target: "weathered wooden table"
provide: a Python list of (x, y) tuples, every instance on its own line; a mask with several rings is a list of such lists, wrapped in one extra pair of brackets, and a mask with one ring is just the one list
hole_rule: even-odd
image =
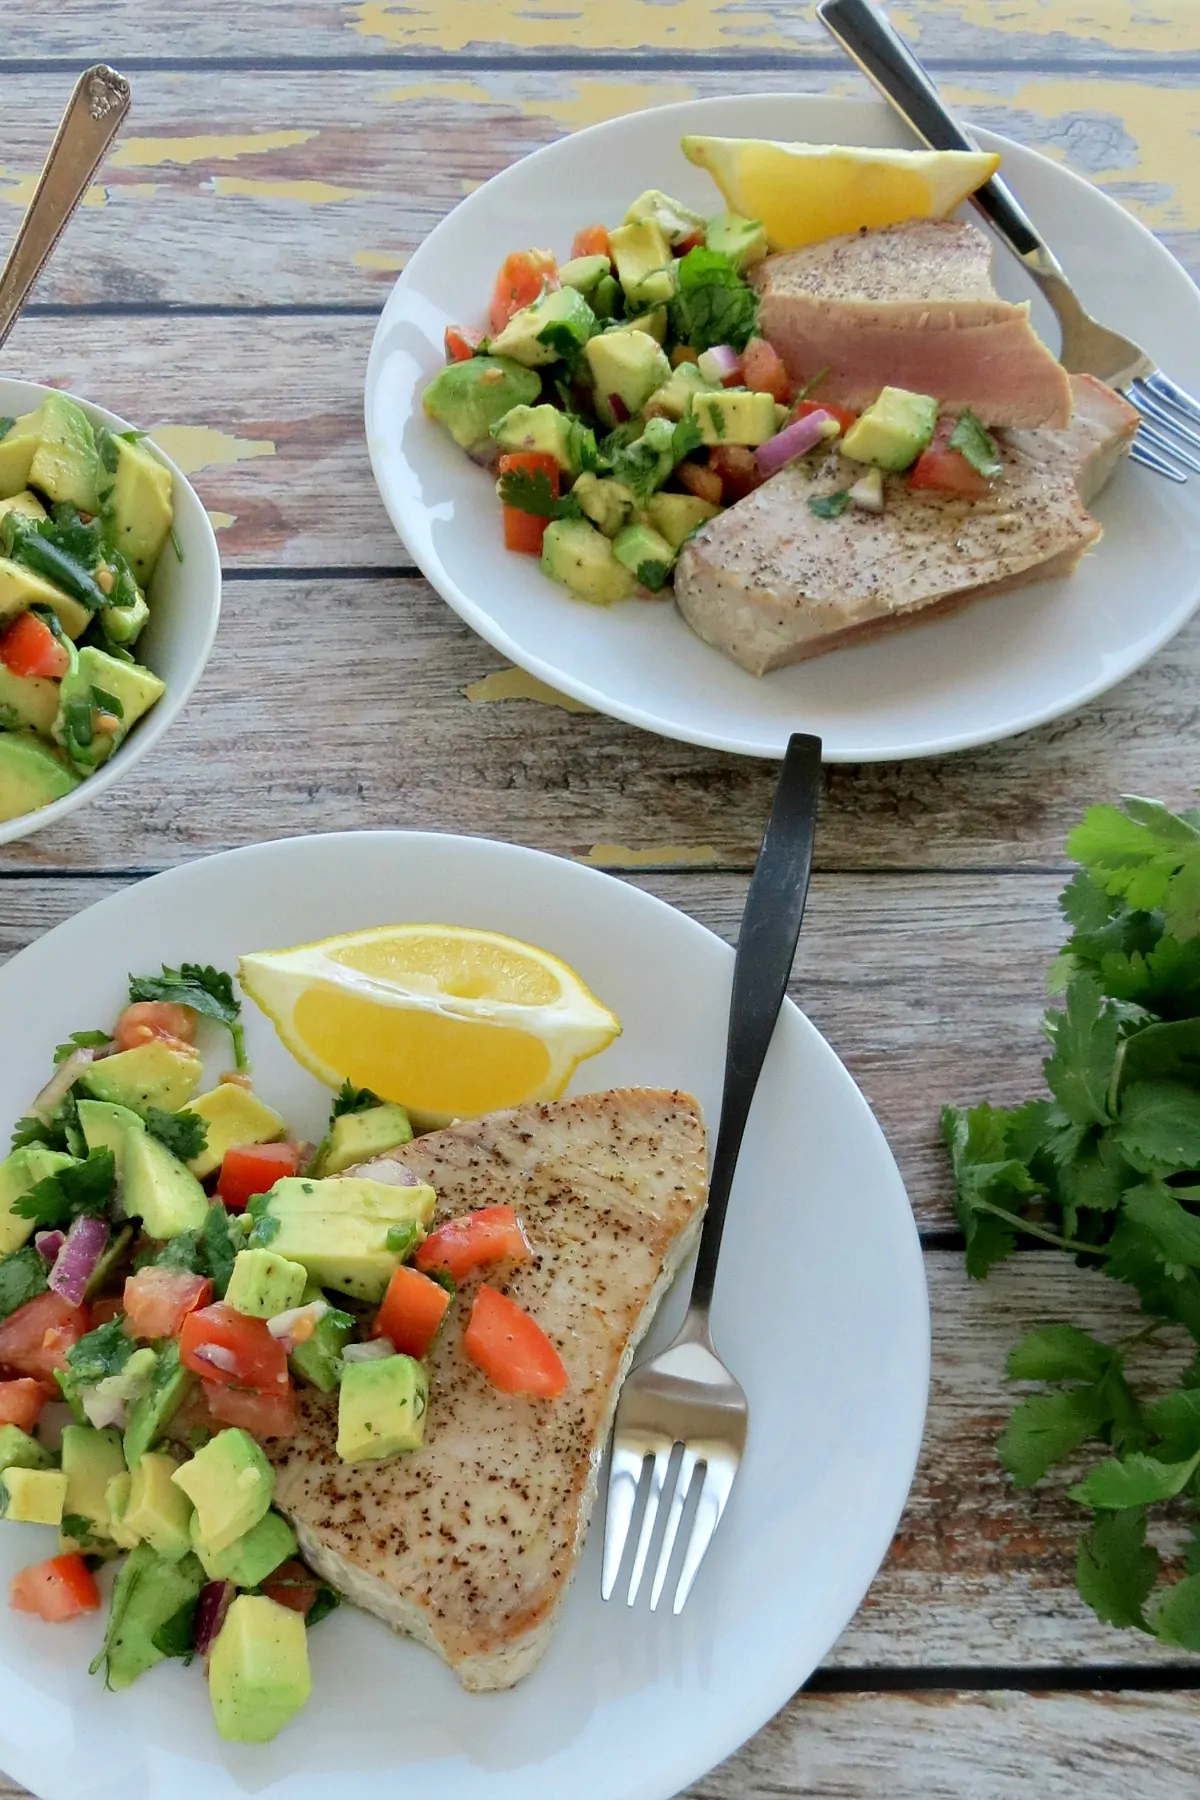
[[(6, 10), (0, 65), (0, 207), (15, 225), (76, 72), (103, 55), (133, 78), (134, 113), (7, 349), (5, 369), (72, 388), (146, 425), (194, 477), (218, 527), (226, 578), (221, 639), (196, 699), (140, 780), (103, 797), (69, 825), (0, 852), (0, 959), (100, 896), (174, 862), (257, 839), (349, 827), (406, 826), (491, 834), (615, 869), (732, 937), (775, 769), (659, 740), (539, 694), (473, 635), (406, 564), (373, 486), (362, 434), (362, 379), (375, 316), (404, 257), (467, 190), (539, 143), (612, 114), (699, 94), (761, 90), (863, 91), (803, 6), (780, 0), (419, 0), (27, 0)], [(1200, 620), (1141, 672), (1087, 710), (1006, 745), (939, 761), (829, 771), (812, 901), (792, 990), (864, 1086), (899, 1157), (925, 1241), (934, 1326), (934, 1380), (925, 1452), (899, 1537), (863, 1608), (810, 1686), (745, 1750), (690, 1791), (709, 1800), (795, 1795), (854, 1797), (1177, 1797), (1197, 1791), (1199, 1662), (1099, 1625), (1075, 1594), (1069, 1503), (1010, 1491), (991, 1446), (1008, 1408), (1002, 1356), (1022, 1325), (1064, 1313), (1119, 1331), (1127, 1314), (1111, 1283), (1085, 1281), (1057, 1254), (1024, 1253), (980, 1288), (966, 1281), (935, 1124), (943, 1100), (1022, 1096), (1037, 1080), (1042, 971), (1057, 941), (1063, 836), (1087, 802), (1132, 790), (1184, 804), (1197, 775)], [(979, 120), (1068, 161), (1133, 209), (1194, 270), (1200, 262), (1200, 7), (1190, 0), (909, 0), (895, 15), (957, 102)]]

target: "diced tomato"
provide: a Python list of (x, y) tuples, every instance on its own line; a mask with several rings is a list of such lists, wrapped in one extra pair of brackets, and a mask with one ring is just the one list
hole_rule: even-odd
[(300, 1149), (295, 1143), (274, 1143), (270, 1144), (233, 1147), (226, 1152), (217, 1181), (217, 1195), (230, 1210), (241, 1211), (255, 1195), (269, 1191), (279, 1179), (295, 1174), (300, 1166)]
[(570, 1379), (554, 1345), (529, 1314), (509, 1297), (486, 1285), (478, 1291), (463, 1342), (464, 1352), (500, 1391), (550, 1398), (564, 1391)]
[(786, 402), (792, 390), (791, 380), (781, 357), (769, 342), (761, 338), (751, 338), (742, 354), (742, 373), (745, 386), (754, 391), (770, 393), (777, 402)]
[(220, 1302), (187, 1314), (183, 1322), (179, 1338), (181, 1363), (211, 1385), (249, 1389), (260, 1393), (276, 1395), (284, 1393), (288, 1385), (287, 1355), (282, 1343), (271, 1335), (264, 1320), (244, 1315)]
[(468, 334), (462, 329), (455, 327), (447, 327), (444, 334), (444, 342), (446, 361), (450, 363), (470, 360), (474, 354), (480, 338)]
[(92, 1328), (87, 1307), (73, 1305), (51, 1291), (29, 1301), (0, 1324), (0, 1372), (9, 1371), (18, 1376), (29, 1376), (56, 1393), (55, 1371), (66, 1368), (66, 1351)]
[(149, 1265), (126, 1279), (123, 1300), (126, 1316), (125, 1330), (131, 1337), (152, 1340), (177, 1337), (185, 1317), (191, 1312), (210, 1303), (213, 1291), (213, 1282), (185, 1270)]
[(93, 1330), (124, 1313), (123, 1295), (107, 1295), (89, 1303)]
[(803, 399), (797, 403), (792, 412), (789, 423), (799, 421), (817, 411), (824, 411), (837, 422), (843, 434), (857, 421), (857, 414), (849, 410), (825, 401)]
[(169, 1002), (145, 1001), (131, 1004), (121, 1015), (114, 1029), (113, 1038), (119, 1050), (125, 1051), (155, 1040), (161, 1040), (170, 1044), (193, 1044), (196, 1036), (197, 1015), (191, 1008)]
[(371, 1336), (388, 1338), (399, 1352), (421, 1360), (426, 1356), (450, 1304), (450, 1295), (441, 1285), (416, 1269), (402, 1265), (394, 1273), (374, 1324)]
[(721, 478), (723, 497), (727, 505), (743, 498), (761, 485), (765, 478), (759, 469), (753, 451), (746, 446), (730, 445), (711, 448), (709, 455), (710, 468)]
[(675, 475), (684, 489), (714, 505), (721, 505), (723, 500), (723, 484), (720, 476), (712, 467), (685, 460), (676, 467)]
[[(503, 508), (505, 545), (508, 550), (540, 555), (548, 519), (506, 504)], [(549, 453), (527, 451), (504, 454), (499, 459), (500, 475), (514, 469), (545, 473), (549, 482), (553, 497), (557, 498), (560, 490), (561, 471), (557, 460)]]
[(0, 1426), (15, 1425), (27, 1433), (33, 1431), (47, 1398), (46, 1391), (39, 1382), (29, 1378), (0, 1382)]
[(281, 1605), (306, 1615), (310, 1611), (319, 1591), (319, 1584), (303, 1563), (289, 1559), (261, 1583), (261, 1592)]
[(939, 419), (932, 441), (913, 466), (909, 477), (911, 486), (916, 489), (929, 489), (972, 499), (982, 498), (990, 492), (990, 482), (976, 470), (958, 450), (949, 448), (949, 440), (958, 421), (952, 416), (944, 415)]
[(24, 612), (0, 636), (0, 659), (13, 675), (24, 678), (35, 677), (61, 680), (70, 667), (70, 653), (44, 621), (31, 612)]
[(260, 1392), (233, 1386), (221, 1386), (206, 1380), (203, 1384), (208, 1413), (212, 1420), (223, 1425), (240, 1427), (259, 1439), (282, 1438), (294, 1435), (296, 1428), (295, 1394), (291, 1386), (276, 1392)]
[(428, 1236), (417, 1249), (413, 1259), (416, 1267), (424, 1271), (446, 1270), (457, 1283), (475, 1269), (501, 1260), (524, 1261), (530, 1257), (531, 1251), (519, 1218), (511, 1206), (499, 1205), (480, 1209), (454, 1219)]
[(61, 1622), (99, 1609), (100, 1597), (96, 1582), (82, 1556), (77, 1553), (67, 1553), (20, 1571), (10, 1582), (10, 1604), (14, 1610), (35, 1614), (48, 1622)]
[(675, 257), (682, 257), (694, 248), (702, 246), (705, 241), (705, 234), (698, 228), (673, 247)]
[(611, 248), (608, 229), (600, 223), (583, 228), (577, 232), (572, 243), (571, 254), (572, 259), (586, 256), (601, 255), (610, 256)]
[(499, 334), (514, 314), (538, 299), (545, 284), (554, 290), (560, 287), (556, 260), (551, 252), (533, 249), (513, 253), (505, 261), (497, 277), (489, 311), (489, 330), (494, 335)]

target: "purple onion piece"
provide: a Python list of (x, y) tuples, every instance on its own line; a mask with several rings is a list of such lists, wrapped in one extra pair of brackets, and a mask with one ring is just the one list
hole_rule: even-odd
[(65, 1234), (60, 1230), (41, 1230), (34, 1233), (34, 1245), (41, 1256), (50, 1264), (54, 1263), (65, 1241)]
[(198, 1599), (194, 1623), (194, 1640), (196, 1650), (203, 1656), (209, 1655), (236, 1593), (236, 1588), (230, 1580), (208, 1582), (202, 1587)]
[(712, 347), (704, 353), (707, 371), (711, 371), (713, 376), (723, 382), (738, 374), (740, 367), (740, 358), (738, 353), (731, 345), (720, 345)]
[(765, 476), (773, 475), (790, 461), (810, 449), (824, 437), (824, 425), (831, 421), (831, 415), (819, 409), (788, 425), (756, 450), (755, 459), (759, 472)]
[(630, 410), (620, 395), (614, 393), (607, 396), (608, 405), (613, 417), (617, 424), (622, 424), (628, 421), (631, 416)]
[(60, 1249), (48, 1279), (49, 1287), (72, 1305), (83, 1303), (88, 1283), (108, 1242), (110, 1230), (107, 1221), (87, 1214), (75, 1218)]
[(74, 1050), (56, 1070), (54, 1075), (36, 1097), (29, 1110), (32, 1115), (46, 1121), (51, 1118), (86, 1067), (95, 1060), (95, 1049), (82, 1047)]

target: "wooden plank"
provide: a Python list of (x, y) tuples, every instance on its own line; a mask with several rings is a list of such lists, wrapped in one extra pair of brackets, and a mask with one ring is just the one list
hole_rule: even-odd
[[(572, 130), (621, 113), (705, 94), (792, 90), (866, 95), (864, 80), (836, 62), (824, 69), (641, 69), (607, 73), (501, 70), (302, 72), (222, 75), (138, 73), (132, 119), (38, 289), (39, 303), (373, 305), (385, 296), (402, 262), (465, 192), (531, 150)], [(979, 122), (1037, 146), (1096, 181), (1169, 239), (1187, 266), (1200, 270), (1200, 189), (1189, 152), (1200, 124), (1200, 99), (1193, 74), (1086, 77), (1016, 71), (1007, 63), (995, 70), (946, 74), (946, 93)], [(5, 121), (0, 210), (13, 224), (27, 199), (68, 87), (66, 76), (38, 80), (0, 72), (0, 101)], [(655, 17), (676, 17), (680, 8), (654, 6)]]

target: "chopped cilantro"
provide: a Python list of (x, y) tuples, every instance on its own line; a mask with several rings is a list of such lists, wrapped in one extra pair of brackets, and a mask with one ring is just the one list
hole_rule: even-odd
[(155, 1107), (146, 1107), (141, 1114), (149, 1132), (157, 1139), (181, 1162), (188, 1163), (201, 1154), (207, 1145), (208, 1129), (203, 1119), (194, 1112), (184, 1110), (172, 1113)]
[(232, 978), (228, 973), (193, 963), (183, 963), (178, 970), (163, 965), (161, 976), (129, 977), (130, 1001), (165, 1001), (183, 1005), (226, 1025), (231, 1035), (238, 1069), (247, 1068), (243, 1029), (240, 1020), (241, 1005), (234, 993)]
[(93, 703), (98, 709), (120, 720), (124, 717), (124, 706), (118, 697), (94, 684), (91, 688), (91, 695)]
[(330, 1125), (341, 1116), (358, 1114), (383, 1104), (378, 1095), (368, 1088), (357, 1088), (347, 1079), (343, 1083), (332, 1103), (330, 1115)]
[(742, 351), (755, 332), (758, 314), (758, 296), (740, 275), (733, 260), (722, 253), (698, 245), (677, 262), (678, 291), (670, 303), (670, 320), (673, 337), (699, 351), (725, 344)]
[(810, 495), (807, 499), (807, 506), (811, 513), (818, 518), (827, 519), (837, 518), (845, 511), (850, 502), (850, 489), (842, 489), (823, 495)]
[(649, 559), (638, 565), (636, 573), (639, 582), (653, 592), (658, 592), (663, 588), (670, 577), (673, 564)]
[(40, 1181), (28, 1192), (12, 1203), (11, 1210), (17, 1217), (33, 1220), (38, 1228), (64, 1227), (81, 1214), (103, 1215), (109, 1211), (115, 1194), (115, 1159), (111, 1149), (99, 1148), (90, 1152), (85, 1160), (66, 1167)]
[(86, 1030), (70, 1034), (69, 1041), (56, 1047), (53, 1059), (56, 1066), (64, 1062), (80, 1048), (96, 1048), (107, 1045), (111, 1040), (111, 1034), (100, 1030)]
[(410, 1223), (389, 1227), (386, 1236), (386, 1247), (388, 1251), (398, 1255), (402, 1261), (407, 1259), (420, 1241), (422, 1235), (419, 1227)]
[(501, 503), (534, 516), (550, 519), (581, 518), (583, 514), (578, 502), (569, 494), (555, 498), (548, 475), (544, 470), (531, 470), (518, 468), (508, 470), (500, 476), (497, 486)]
[(31, 1299), (47, 1289), (47, 1265), (38, 1251), (32, 1246), (25, 1246), (0, 1260), (0, 1319), (6, 1318)]
[(971, 410), (966, 408), (960, 416), (949, 439), (949, 448), (958, 451), (976, 472), (988, 480), (1000, 474), (1003, 468), (995, 441)]
[(199, 1597), (186, 1601), (152, 1636), (152, 1646), (167, 1658), (183, 1658), (186, 1665), (190, 1663), (195, 1653), (195, 1617)]

